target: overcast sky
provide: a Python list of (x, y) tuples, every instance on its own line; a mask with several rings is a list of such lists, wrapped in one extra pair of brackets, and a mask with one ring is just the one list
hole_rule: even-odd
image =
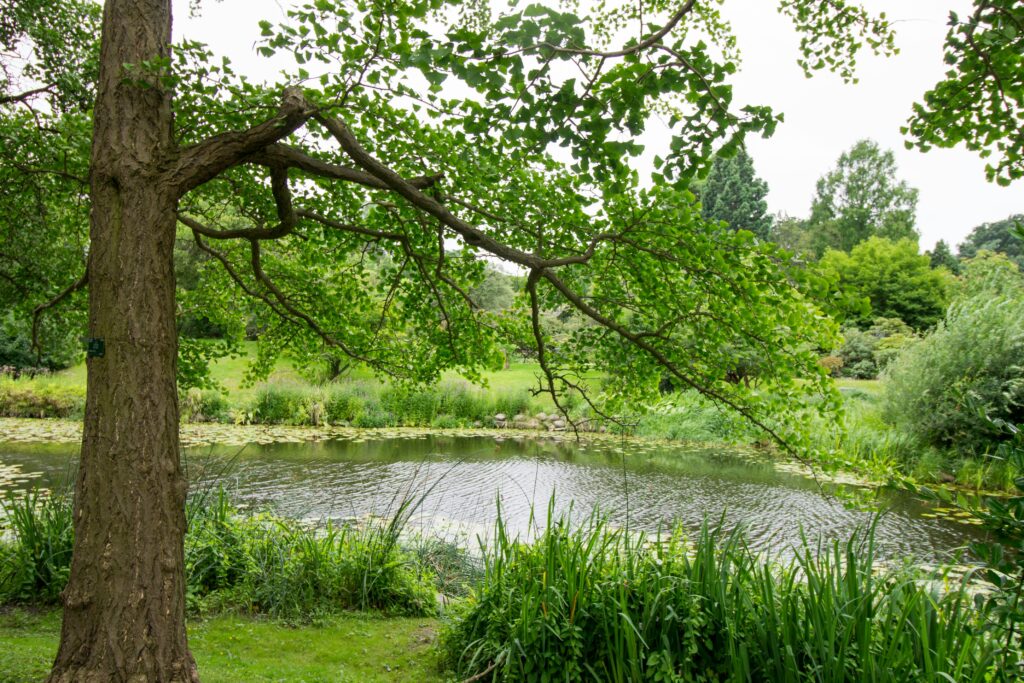
[[(1015, 213), (1024, 213), (1024, 180), (1004, 189), (985, 181), (982, 160), (963, 150), (934, 150), (926, 154), (905, 150), (899, 130), (909, 116), (911, 105), (943, 74), (942, 44), (950, 8), (966, 15), (970, 0), (861, 0), (872, 10), (885, 11), (895, 23), (900, 55), (886, 59), (863, 56), (858, 60), (860, 83), (846, 86), (838, 77), (826, 73), (807, 80), (796, 64), (799, 39), (786, 18), (778, 14), (773, 0), (734, 0), (725, 3), (724, 12), (733, 22), (743, 54), (743, 69), (734, 81), (738, 103), (768, 104), (785, 114), (785, 121), (770, 140), (753, 139), (747, 144), (759, 174), (770, 184), (769, 210), (796, 216), (807, 216), (817, 178), (832, 167), (840, 154), (861, 138), (871, 138), (895, 152), (900, 177), (920, 191), (917, 220), (922, 249), (930, 248), (941, 238), (955, 246), (976, 224), (1001, 219)], [(205, 3), (200, 18), (189, 18), (188, 0), (175, 0), (175, 36), (208, 42), (218, 54), (230, 56), (236, 67), (254, 75), (268, 72), (265, 60), (255, 57), (252, 47), (258, 36), (258, 19), (281, 20), (289, 0), (227, 0)]]

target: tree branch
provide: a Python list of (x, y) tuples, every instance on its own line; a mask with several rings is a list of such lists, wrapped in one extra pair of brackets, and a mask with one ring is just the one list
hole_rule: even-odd
[(41, 356), (41, 347), (39, 344), (38, 335), (41, 316), (45, 311), (56, 306), (72, 294), (86, 286), (88, 282), (89, 267), (87, 265), (84, 273), (78, 280), (68, 286), (54, 297), (48, 301), (35, 307), (33, 311), (32, 338), (32, 348)]
[[(276, 143), (267, 146), (261, 150), (250, 155), (246, 160), (252, 163), (269, 166), (282, 165), (300, 170), (315, 176), (352, 182), (374, 189), (390, 189), (387, 185), (374, 176), (362, 171), (348, 167), (329, 163), (310, 156), (298, 149), (281, 143)], [(421, 190), (432, 186), (443, 177), (443, 173), (408, 179), (409, 184)]]
[(11, 95), (0, 95), (0, 105), (3, 105), (13, 103), (24, 102), (36, 95), (46, 92), (51, 92), (55, 86), (53, 83), (42, 87)]
[(547, 43), (541, 43), (543, 47), (550, 49), (557, 53), (600, 57), (606, 59), (628, 56), (644, 50), (658, 43), (679, 24), (682, 19), (693, 9), (696, 0), (687, 0), (674, 15), (672, 15), (663, 27), (645, 39), (634, 45), (614, 51), (603, 51), (586, 48), (566, 48)]
[(247, 157), (284, 138), (305, 124), (316, 111), (305, 99), (300, 89), (293, 86), (285, 89), (279, 109), (275, 116), (244, 131), (232, 131), (217, 135), (181, 151), (165, 174), (167, 181), (177, 187), (180, 196), (214, 178), (224, 171), (244, 161)]
[(317, 114), (313, 117), (326, 128), (341, 145), (343, 150), (361, 167), (384, 183), (393, 191), (407, 200), (422, 211), (437, 218), (442, 224), (457, 233), (470, 245), (479, 247), (499, 257), (531, 269), (543, 269), (557, 264), (498, 241), (453, 214), (441, 203), (414, 187), (397, 173), (378, 161), (363, 148), (345, 124), (338, 120)]

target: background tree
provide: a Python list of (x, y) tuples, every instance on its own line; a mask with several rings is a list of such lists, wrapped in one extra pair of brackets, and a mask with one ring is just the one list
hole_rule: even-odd
[(77, 293), (87, 254), (89, 113), (97, 61), (99, 6), (87, 1), (52, 3), (35, 0), (24, 0), (0, 5), (0, 119), (0, 304), (6, 314), (0, 334), (0, 365), (62, 367), (76, 359), (83, 319), (80, 305), (60, 316), (39, 322), (43, 329), (33, 330), (32, 311), (46, 309), (55, 298)]
[(882, 151), (873, 140), (861, 140), (839, 157), (836, 167), (818, 180), (809, 223), (816, 251), (819, 255), (829, 248), (848, 252), (856, 245), (872, 236), (883, 237), (894, 241), (904, 239), (916, 240), (915, 217), (918, 192), (903, 181), (897, 180), (895, 159), (891, 150)]
[(1019, 133), (1024, 119), (1024, 5), (1017, 0), (975, 0), (970, 16), (962, 17), (950, 11), (950, 28), (945, 39), (945, 62), (950, 66), (944, 78), (925, 94), (923, 103), (915, 104), (912, 116), (903, 131), (914, 139), (907, 147), (916, 146), (925, 151), (934, 146), (953, 147), (961, 143), (984, 158), (994, 159), (986, 165), (986, 176), (1004, 186), (1024, 176), (1024, 137)]
[(947, 271), (931, 269), (929, 256), (919, 254), (916, 242), (907, 238), (896, 242), (880, 237), (872, 237), (853, 248), (849, 254), (836, 250), (828, 250), (820, 261), (820, 268), (834, 275), (840, 293), (853, 299), (866, 298), (870, 303), (870, 311), (854, 309), (846, 311), (846, 320), (866, 327), (876, 318), (897, 318), (917, 330), (924, 330), (932, 326), (940, 319), (949, 300), (951, 277)]
[(948, 244), (943, 240), (939, 240), (932, 251), (926, 253), (929, 257), (932, 268), (945, 268), (954, 274), (960, 273), (960, 263), (957, 257), (954, 256)]
[(1020, 266), (1024, 268), (1024, 241), (1017, 237), (1016, 231), (1024, 229), (1024, 214), (1016, 214), (1000, 221), (985, 223), (975, 227), (958, 247), (958, 255), (964, 259), (976, 257), (981, 250), (1005, 254)]
[[(811, 405), (827, 412), (838, 400), (811, 350), (831, 343), (832, 330), (796, 289), (772, 245), (755, 245), (749, 232), (723, 234), (696, 216), (687, 184), (720, 148), (727, 155), (750, 133), (771, 132), (778, 119), (768, 108), (749, 106), (734, 112), (727, 80), (736, 68), (735, 47), (714, 3), (603, 5), (584, 15), (533, 5), (493, 17), (485, 7), (418, 0), (384, 5), (320, 0), (293, 10), (282, 27), (265, 22), (261, 53), (292, 55), (297, 63), (280, 84), (260, 85), (243, 78), (199, 44), (172, 45), (170, 0), (106, 0), (89, 157), (90, 236), (85, 277), (70, 278), (68, 293), (88, 284), (90, 354), (83, 443), (75, 497), (75, 546), (53, 681), (132, 680), (195, 681), (198, 677), (185, 636), (182, 544), (186, 485), (179, 459), (174, 249), (179, 221), (217, 269), (205, 271), (202, 292), (225, 311), (233, 298), (248, 297), (293, 334), (290, 343), (301, 349), (325, 344), (377, 371), (408, 383), (434, 381), (446, 367), (475, 377), (502, 339), (530, 340), (542, 370), (542, 386), (559, 406), (561, 391), (588, 389), (580, 378), (595, 370), (615, 371), (617, 381), (594, 410), (610, 416), (624, 402), (655, 398), (662, 373), (735, 410), (792, 450), (806, 447)], [(780, 4), (803, 34), (804, 67), (830, 67), (848, 79), (859, 46), (892, 52), (889, 26), (852, 4), (783, 0)], [(466, 295), (485, 273), (484, 254), (510, 262), (527, 272), (520, 317), (495, 319)], [(628, 162), (642, 150), (634, 141), (653, 110), (668, 114), (675, 134), (648, 190)], [(727, 381), (737, 347), (761, 354), (764, 392)], [(565, 306), (593, 323), (553, 346), (540, 312)], [(31, 35), (30, 21), (20, 14), (13, 32), (63, 46), (65, 35)], [(367, 257), (384, 251), (393, 265), (368, 273)], [(547, 153), (555, 145), (570, 150), (571, 167)], [(47, 121), (62, 111), (56, 103), (35, 113)], [(74, 80), (90, 92), (89, 75)]]
[(770, 240), (787, 250), (797, 255), (814, 258), (815, 254), (812, 234), (807, 220), (784, 215), (778, 215), (774, 217)]
[(756, 175), (752, 160), (745, 149), (740, 149), (735, 156), (727, 158), (720, 156), (716, 157), (707, 178), (695, 191), (701, 203), (703, 217), (708, 220), (725, 222), (733, 230), (744, 229), (754, 233), (761, 240), (768, 240), (773, 221), (768, 214), (765, 198), (768, 192), (768, 184)]

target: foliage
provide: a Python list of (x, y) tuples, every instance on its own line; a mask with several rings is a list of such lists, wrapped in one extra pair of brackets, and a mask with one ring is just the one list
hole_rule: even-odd
[(17, 317), (10, 311), (4, 316), (0, 318), (0, 366), (7, 366), (17, 368), (44, 368), (50, 370), (62, 369), (70, 366), (80, 358), (80, 345), (66, 327), (61, 326), (48, 330), (47, 338), (50, 343), (45, 352), (32, 349), (31, 327), (24, 320)]
[(808, 227), (812, 233), (815, 250), (819, 255), (830, 249), (848, 252), (860, 243), (874, 236), (896, 241), (907, 239), (916, 242), (917, 234), (914, 225), (918, 191), (896, 178), (896, 168), (894, 156), (891, 150), (882, 151), (873, 140), (861, 140), (839, 157), (836, 167), (818, 180)]
[(998, 296), (1015, 297), (1024, 296), (1024, 274), (1018, 265), (1004, 254), (985, 251), (981, 251), (974, 257), (964, 261), (962, 275), (954, 291), (957, 298), (965, 298), (985, 293)]
[(953, 255), (948, 244), (943, 240), (939, 240), (932, 251), (926, 253), (929, 257), (932, 268), (945, 268), (954, 274), (959, 274), (961, 268), (959, 259)]
[[(717, 443), (751, 442), (757, 438), (756, 432), (746, 423), (726, 409), (713, 403), (690, 389), (670, 396), (656, 404), (638, 418), (635, 425), (625, 430), (638, 436), (683, 441)], [(620, 427), (613, 427), (613, 431), (621, 431)]]
[(8, 546), (0, 539), (0, 602), (29, 602), (45, 604), (56, 604), (67, 581), (69, 572), (73, 537), (71, 500), (63, 496), (46, 498), (38, 492), (31, 492), (18, 499), (12, 493), (0, 505), (0, 530), (6, 525), (16, 541)]
[(492, 311), (501, 311), (511, 308), (516, 294), (516, 277), (503, 272), (493, 265), (488, 265), (482, 281), (470, 290), (469, 294), (476, 305), (485, 310)]
[(866, 312), (859, 306), (853, 307), (841, 299), (837, 313), (849, 322), (869, 325), (876, 317), (900, 319), (917, 330), (928, 329), (940, 319), (948, 301), (952, 279), (947, 271), (931, 269), (927, 255), (920, 255), (915, 241), (904, 239), (895, 242), (881, 237), (871, 237), (853, 248), (849, 254), (835, 250), (827, 251), (818, 265), (837, 281), (840, 294), (854, 301), (867, 298), (871, 308)]
[(874, 379), (907, 346), (917, 340), (913, 330), (901, 320), (897, 319), (878, 318), (864, 331), (854, 327), (848, 327), (843, 330), (844, 341), (837, 354), (841, 360), (840, 369), (841, 376), (863, 379)]
[(1016, 231), (1024, 229), (1024, 214), (1016, 214), (1000, 221), (982, 224), (973, 228), (962, 243), (958, 245), (958, 254), (961, 259), (974, 258), (982, 251), (996, 252), (1006, 255), (1019, 266), (1024, 268), (1024, 241), (1017, 236)]
[(994, 457), (1003, 461), (1014, 474), (1013, 495), (981, 498), (953, 494), (945, 489), (933, 490), (904, 481), (900, 487), (926, 500), (953, 506), (977, 521), (993, 537), (970, 544), (972, 552), (984, 565), (983, 578), (991, 584), (993, 591), (976, 595), (976, 601), (987, 616), (985, 625), (1000, 645), (1000, 669), (1010, 680), (1024, 675), (1024, 624), (1021, 617), (1024, 606), (1024, 572), (1021, 561), (1024, 556), (1024, 433), (1019, 426), (1007, 423), (993, 422), (992, 427), (1007, 434), (1011, 440), (1000, 445)]
[(932, 147), (953, 147), (961, 143), (984, 158), (994, 158), (986, 166), (986, 177), (1004, 186), (1024, 175), (1024, 140), (1020, 135), (1020, 124), (1024, 110), (1024, 8), (1018, 0), (975, 0), (971, 14), (962, 18), (955, 12), (950, 12), (950, 27), (945, 40), (945, 61), (949, 66), (942, 80), (924, 95), (923, 103), (915, 104), (913, 114), (903, 131), (914, 139), (906, 144), (926, 151)]
[(11, 380), (0, 377), (0, 416), (7, 417), (60, 418), (72, 418), (81, 417), (84, 411), (85, 395), (82, 387), (69, 387), (44, 381), (38, 382), (29, 382), (22, 380)]
[(886, 384), (885, 402), (887, 417), (900, 429), (918, 437), (925, 443), (956, 448), (966, 453), (983, 454), (993, 449), (999, 440), (987, 426), (987, 420), (979, 411), (995, 419), (1018, 423), (1024, 419), (1024, 296), (982, 292), (956, 300), (949, 308), (945, 320), (919, 343), (908, 348), (890, 367)]
[(752, 160), (745, 149), (740, 149), (735, 156), (728, 158), (720, 156), (715, 157), (707, 179), (694, 190), (701, 204), (701, 214), (707, 220), (726, 223), (733, 230), (747, 229), (762, 240), (768, 239), (773, 220), (767, 213), (767, 205), (765, 198), (768, 192), (768, 184), (756, 175)]
[[(267, 514), (240, 516), (222, 490), (193, 498), (188, 507), (189, 528), (185, 545), (189, 603), (193, 609), (232, 608), (299, 620), (348, 609), (377, 610), (393, 614), (426, 615), (435, 612), (435, 600), (428, 567), (435, 566), (421, 560), (402, 547), (400, 539), (413, 503), (400, 503), (390, 519), (366, 521), (358, 526), (313, 526)], [(71, 500), (63, 497), (46, 498), (32, 492), (21, 498), (10, 497), (2, 508), (13, 535), (0, 541), (0, 603), (56, 604), (68, 578), (73, 537)], [(451, 583), (451, 568), (443, 575)]]
[(914, 572), (897, 569), (877, 574), (870, 531), (847, 541), (799, 548), (792, 563), (777, 566), (756, 555), (745, 546), (740, 532), (726, 535), (705, 526), (691, 546), (681, 531), (656, 537), (634, 536), (593, 517), (576, 530), (564, 519), (553, 519), (549, 509), (546, 530), (531, 544), (509, 537), (499, 518), (492, 546), (484, 551), (485, 579), (443, 635), (442, 643), (449, 665), (464, 677), (492, 670), (500, 680), (715, 681), (723, 680), (784, 681), (916, 680), (924, 670), (944, 679), (985, 682), (993, 672), (995, 644), (989, 638), (974, 636), (979, 619), (964, 592), (954, 584), (945, 595), (936, 592)]
[(45, 0), (16, 0), (0, 5), (0, 48), (9, 60), (15, 55), (21, 58), (14, 64), (9, 64), (0, 73), (0, 104), (29, 103), (35, 98), (46, 99), (49, 106), (58, 111), (83, 110), (91, 106), (94, 93), (92, 87), (98, 67), (98, 33), (101, 7), (87, 0), (66, 0), (56, 3)]
[(787, 215), (779, 215), (774, 218), (770, 239), (781, 247), (800, 257), (815, 257), (814, 233), (809, 225), (807, 220), (791, 217)]

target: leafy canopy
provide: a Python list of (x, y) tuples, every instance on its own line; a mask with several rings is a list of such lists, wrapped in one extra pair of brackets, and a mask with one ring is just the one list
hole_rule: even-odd
[[(316, 0), (291, 8), (284, 23), (262, 22), (261, 54), (292, 56), (294, 63), (275, 84), (256, 83), (201, 43), (180, 42), (170, 58), (124, 65), (124, 85), (165, 93), (174, 105), (179, 181), (188, 188), (179, 205), (180, 236), (195, 243), (194, 281), (179, 293), (183, 312), (202, 311), (206, 320), (230, 336), (248, 328), (261, 334), (260, 372), (284, 349), (303, 358), (321, 357), (325, 348), (406, 383), (431, 382), (449, 367), (475, 378), (504, 348), (532, 348), (543, 369), (540, 388), (558, 397), (568, 389), (584, 390), (596, 411), (611, 415), (629, 403), (655, 398), (662, 374), (742, 413), (789, 445), (800, 446), (803, 411), (790, 409), (823, 394), (819, 409), (835, 407), (835, 394), (816, 361), (815, 348), (833, 346), (835, 329), (792, 283), (799, 277), (774, 246), (756, 244), (747, 231), (725, 235), (702, 219), (687, 185), (708, 169), (715, 154), (731, 155), (749, 134), (770, 134), (780, 118), (766, 106), (735, 107), (729, 82), (739, 59), (735, 42), (715, 3), (598, 3), (591, 9), (533, 4), (494, 12), (484, 4), (418, 0), (382, 4), (366, 1)], [(786, 0), (779, 5), (802, 32), (804, 69), (830, 69), (849, 79), (860, 47), (892, 52), (889, 24), (851, 3)], [(482, 310), (470, 294), (486, 280), (486, 256), (503, 260), (523, 272), (526, 284), (511, 310)], [(643, 150), (635, 141), (655, 114), (669, 124), (673, 134), (648, 183), (631, 162)], [(756, 356), (767, 370), (756, 391), (727, 381), (736, 354)], [(542, 312), (565, 309), (584, 323), (555, 342)], [(202, 350), (183, 342), (180, 365), (201, 379)], [(596, 370), (614, 373), (615, 383), (590, 387), (585, 379)], [(4, 126), (16, 128), (14, 107), (3, 108)], [(38, 108), (35, 115), (54, 122), (59, 110)]]
[(874, 235), (892, 240), (918, 239), (914, 225), (918, 192), (904, 181), (897, 181), (895, 159), (891, 150), (882, 151), (876, 143), (870, 140), (861, 140), (839, 157), (836, 167), (818, 180), (808, 227), (812, 233), (816, 250), (819, 255), (827, 248), (849, 251), (861, 242)]
[(923, 103), (915, 104), (912, 116), (903, 131), (914, 139), (906, 145), (926, 150), (935, 147), (952, 147), (962, 143), (988, 161), (985, 176), (1003, 186), (1024, 176), (1024, 137), (1020, 134), (1024, 113), (1024, 5), (1017, 0), (975, 0), (970, 16), (963, 17), (952, 11), (949, 16), (950, 27), (945, 42), (945, 62), (950, 66), (943, 79), (925, 94)]
[(920, 255), (915, 241), (904, 239), (896, 242), (880, 237), (872, 237), (853, 248), (849, 254), (835, 250), (827, 251), (820, 261), (821, 268), (837, 279), (840, 293), (854, 299), (865, 298), (871, 303), (868, 312), (859, 307), (841, 311), (849, 321), (865, 326), (870, 325), (874, 318), (896, 318), (919, 330), (927, 329), (940, 320), (948, 301), (952, 277), (948, 271), (932, 269), (928, 255)]
[(1016, 262), (1019, 266), (1024, 267), (1024, 240), (1018, 235), (1019, 231), (1024, 230), (1024, 214), (1016, 214), (1005, 219), (989, 223), (984, 223), (975, 227), (958, 247), (958, 253), (961, 258), (974, 258), (979, 252), (984, 251), (996, 252), (1004, 254)]

